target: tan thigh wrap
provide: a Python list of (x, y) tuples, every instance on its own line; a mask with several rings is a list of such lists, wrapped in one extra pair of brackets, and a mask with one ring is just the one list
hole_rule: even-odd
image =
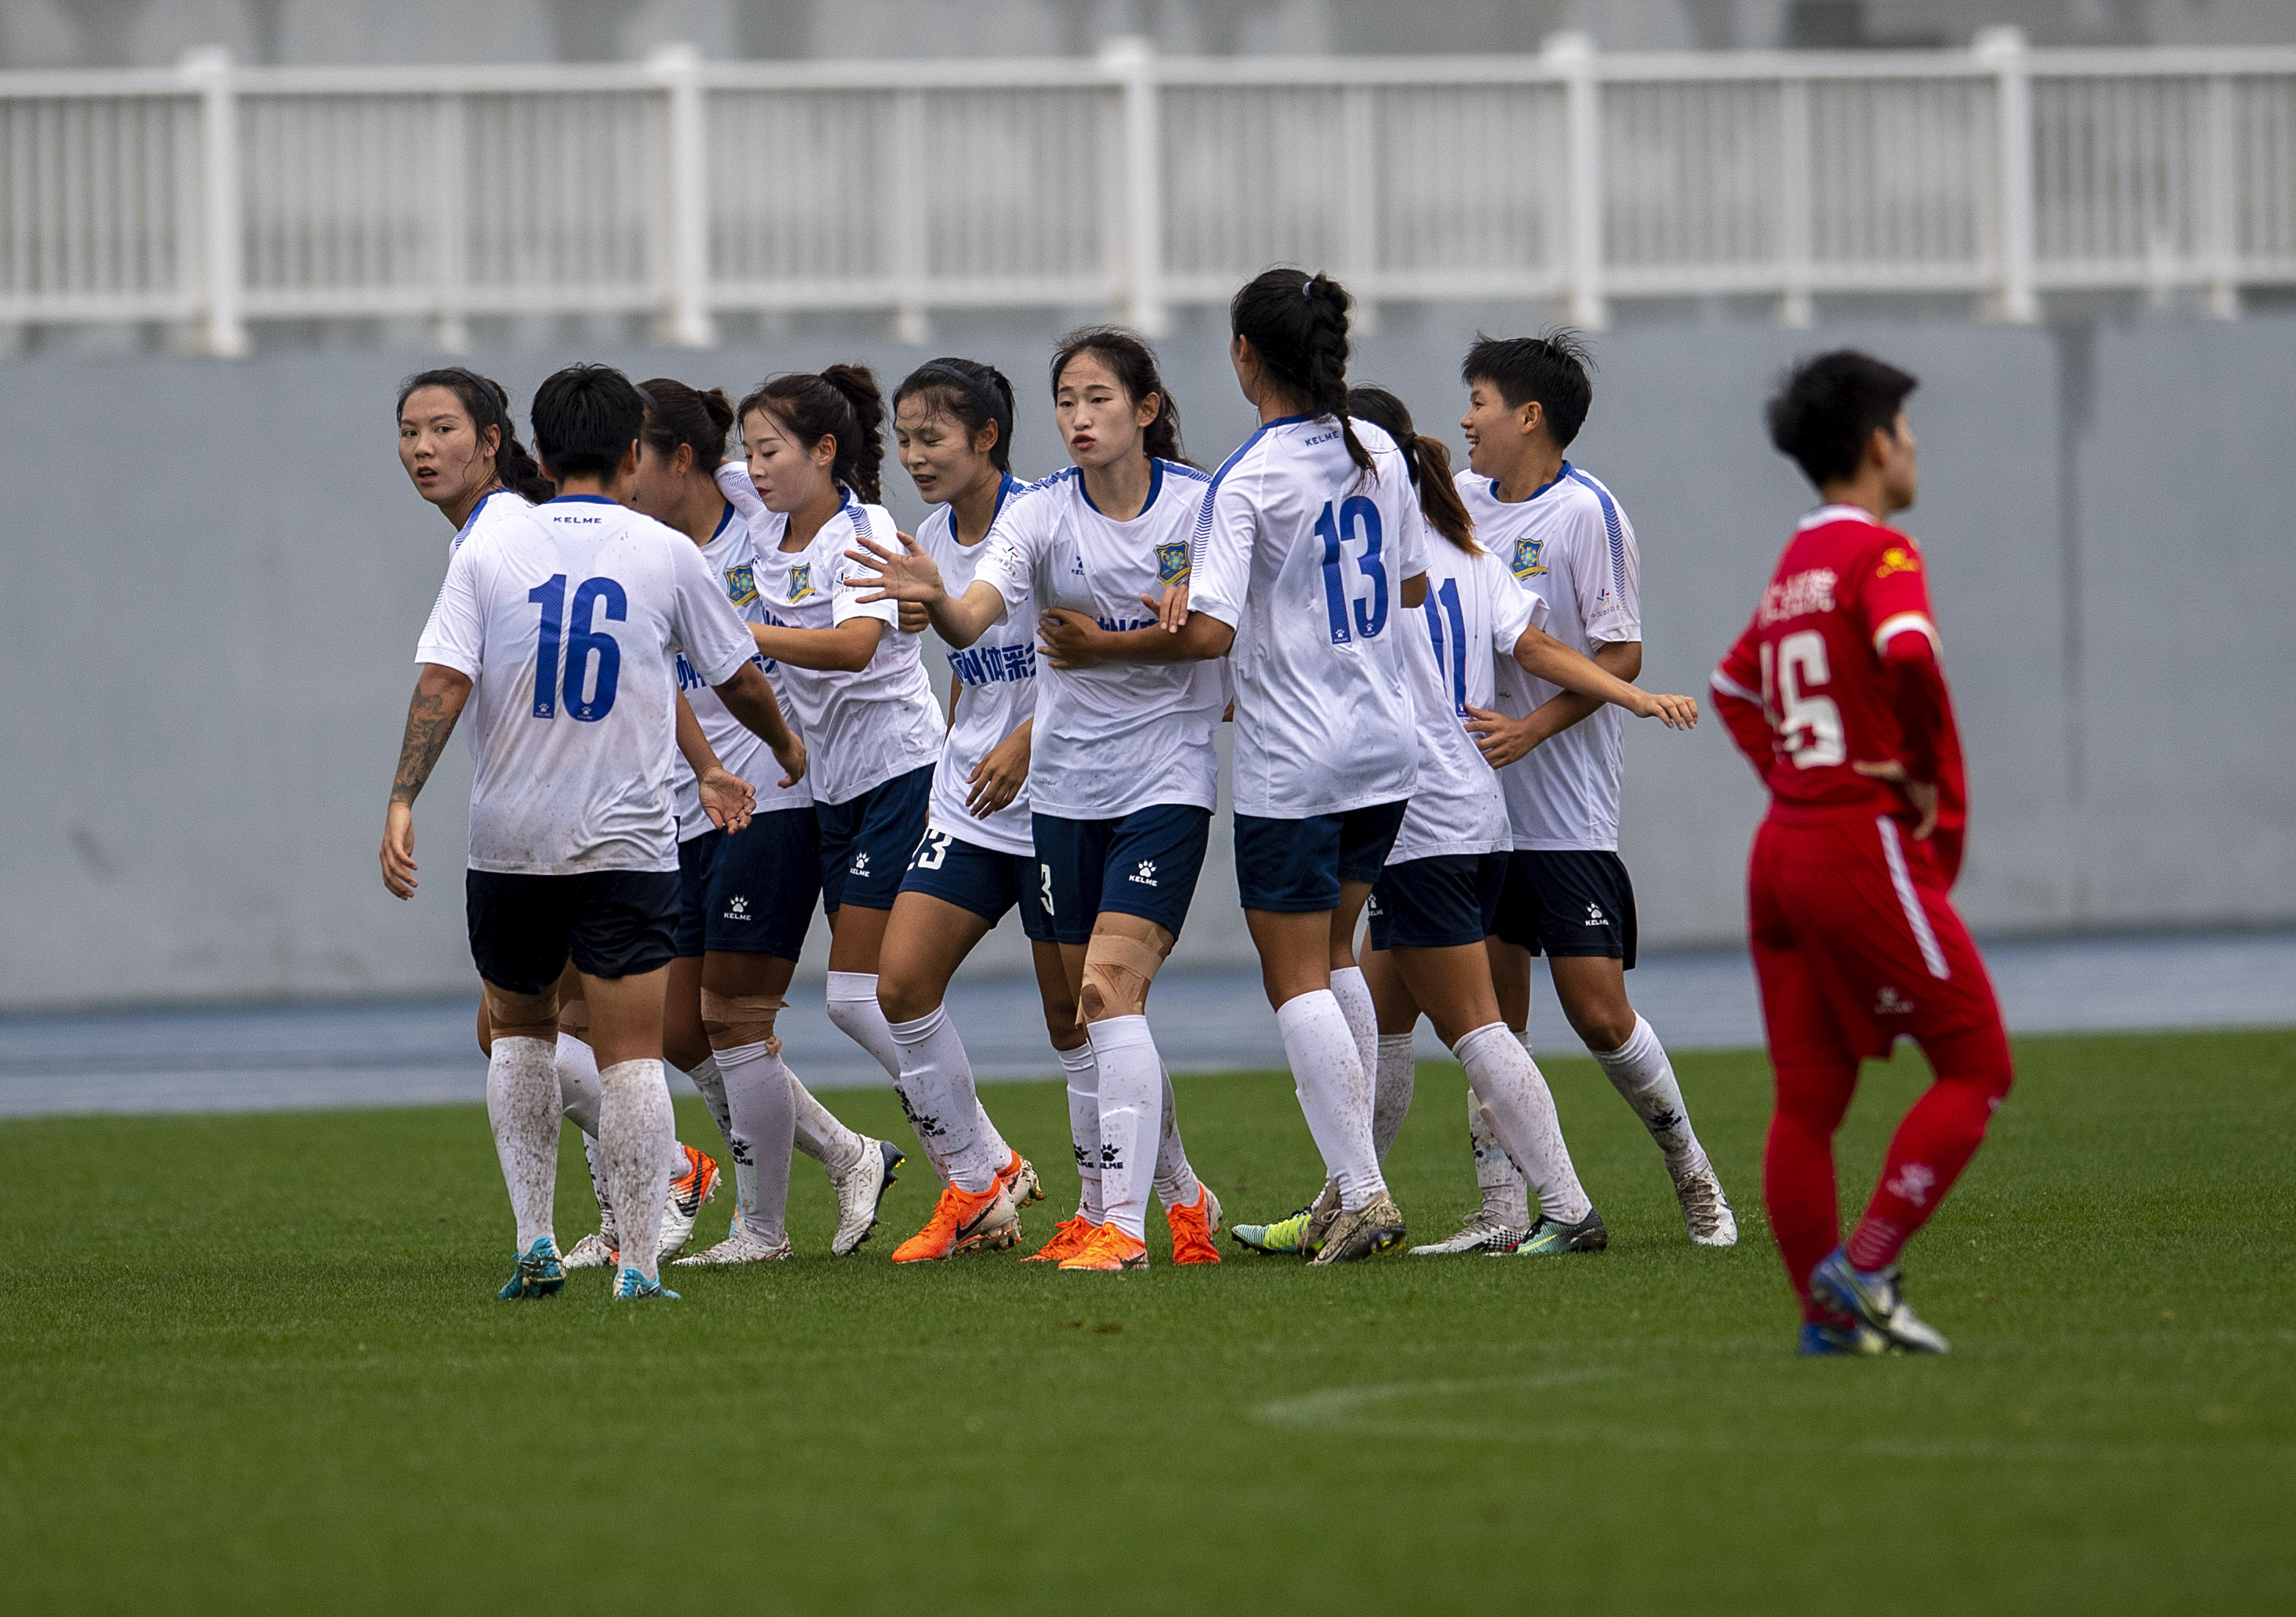
[[(1095, 932), (1086, 945), (1079, 1003), (1080, 1018), (1086, 1020), (1106, 1014), (1133, 1014), (1144, 1008), (1144, 994), (1165, 962), (1164, 952), (1150, 943), (1118, 934)], [(1134, 991), (1119, 973), (1139, 980), (1139, 989)]]
[(746, 1028), (761, 1027), (766, 1030), (765, 1042), (770, 1054), (779, 1055), (783, 1045), (771, 1030), (779, 1010), (786, 1007), (786, 999), (781, 995), (724, 995), (704, 987), (700, 990), (700, 1008), (705, 1034), (721, 1037)]

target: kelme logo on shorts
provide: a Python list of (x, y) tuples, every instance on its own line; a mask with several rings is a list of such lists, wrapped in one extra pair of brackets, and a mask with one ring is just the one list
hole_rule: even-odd
[(849, 875), (865, 877), (869, 872), (869, 853), (865, 850), (857, 853), (849, 869)]
[(1128, 879), (1136, 883), (1152, 886), (1159, 885), (1154, 877), (1156, 866), (1153, 861), (1143, 860), (1138, 863), (1136, 873)]
[(734, 895), (729, 899), (722, 918), (729, 921), (746, 922), (750, 918), (749, 902), (745, 895)]

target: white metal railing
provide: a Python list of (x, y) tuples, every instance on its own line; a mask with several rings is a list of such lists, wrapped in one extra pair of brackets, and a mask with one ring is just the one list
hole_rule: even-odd
[(209, 351), (243, 353), (251, 319), (422, 316), (455, 349), (472, 316), (565, 311), (655, 313), (668, 340), (702, 345), (725, 311), (886, 308), (915, 336), (934, 308), (1108, 305), (1154, 332), (1174, 305), (1217, 300), (1271, 261), (1316, 263), (1349, 282), (1374, 318), (1381, 300), (1554, 297), (1598, 327), (1613, 299), (1732, 293), (1775, 296), (1783, 319), (1805, 323), (1819, 293), (1949, 291), (1982, 295), (1998, 317), (2030, 320), (2050, 290), (2195, 287), (2228, 316), (2243, 284), (2296, 282), (2296, 50), (2031, 52), (2008, 29), (1964, 52), (1604, 56), (1568, 35), (1535, 57), (1172, 61), (1126, 41), (1094, 61), (713, 64), (678, 46), (640, 66), (244, 70), (208, 52), (170, 72), (0, 74), (0, 323), (193, 321)]

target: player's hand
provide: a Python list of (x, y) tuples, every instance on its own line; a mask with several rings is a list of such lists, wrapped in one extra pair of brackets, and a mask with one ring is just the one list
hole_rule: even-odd
[(918, 635), (924, 633), (930, 626), (930, 613), (922, 603), (906, 600), (898, 603), (897, 610), (897, 626), (901, 632)]
[(756, 795), (750, 784), (720, 766), (698, 777), (701, 808), (713, 825), (732, 834), (748, 826), (753, 813)]
[(806, 744), (794, 729), (787, 731), (787, 742), (771, 748), (776, 760), (784, 768), (785, 774), (779, 784), (784, 789), (793, 786), (803, 778), (809, 763)]
[(1464, 726), (1486, 760), (1495, 768), (1502, 768), (1525, 757), (1546, 737), (1536, 732), (1529, 716), (1517, 719), (1470, 705), (1466, 710), (1470, 717)]
[(975, 817), (985, 818), (1012, 804), (1027, 779), (1031, 751), (1031, 726), (1022, 725), (991, 749), (968, 776), (967, 811)]
[(387, 808), (386, 826), (379, 854), (386, 890), (403, 900), (411, 899), (418, 884), (415, 875), (412, 805), (393, 800)]
[(1100, 645), (1103, 633), (1095, 620), (1069, 608), (1050, 608), (1040, 613), (1038, 627), (1042, 651), (1055, 669), (1079, 669), (1100, 666), (1103, 660)]
[[(856, 547), (844, 553), (848, 558), (876, 575), (874, 590), (858, 598), (865, 604), (888, 600), (917, 603), (921, 609), (946, 597), (946, 590), (936, 563), (911, 535), (896, 534), (901, 548), (898, 551), (881, 546), (867, 535), (857, 535)], [(870, 580), (856, 579), (865, 586)], [(906, 619), (900, 627), (907, 629)]]
[(1699, 710), (1696, 700), (1688, 696), (1645, 693), (1635, 710), (1637, 718), (1657, 718), (1669, 728), (1686, 730), (1694, 728), (1698, 721)]
[(1894, 759), (1879, 762), (1853, 761), (1852, 767), (1860, 775), (1894, 785), (1918, 817), (1912, 835), (1915, 841), (1928, 839), (1937, 825), (1940, 793), (1937, 783), (1915, 780), (1902, 763)]
[(1185, 583), (1167, 587), (1160, 602), (1152, 601), (1144, 596), (1143, 600), (1156, 608), (1159, 620), (1167, 632), (1177, 633), (1184, 628), (1189, 613), (1190, 586)]

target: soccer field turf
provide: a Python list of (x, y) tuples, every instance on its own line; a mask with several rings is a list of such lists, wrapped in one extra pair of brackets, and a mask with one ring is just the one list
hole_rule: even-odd
[[(1003, 1254), (896, 1271), (886, 1255), (926, 1215), (930, 1174), (914, 1156), (861, 1257), (825, 1256), (832, 1203), (817, 1168), (798, 1163), (791, 1263), (731, 1271), (671, 1270), (682, 1305), (610, 1309), (602, 1270), (543, 1303), (496, 1304), (512, 1236), (483, 1112), (475, 1108), (198, 1118), (54, 1120), (0, 1124), (0, 1200), (10, 1232), (0, 1429), (0, 1561), (11, 1610), (644, 1610), (670, 1600), (800, 1612), (1780, 1611), (2285, 1610), (2296, 1597), (2296, 1293), (2289, 1256), (2296, 1032), (2024, 1040), (2018, 1086), (1957, 1195), (1908, 1253), (1911, 1298), (1957, 1345), (1948, 1359), (1796, 1361), (1791, 1305), (1759, 1211), (1767, 1067), (1756, 1054), (1684, 1056), (1683, 1085), (1742, 1221), (1734, 1252), (1690, 1248), (1654, 1150), (1589, 1062), (1549, 1065), (1581, 1172), (1614, 1232), (1608, 1255), (1541, 1260), (1390, 1259), (1335, 1271), (1234, 1252), (1218, 1268), (1172, 1269), (1154, 1216), (1149, 1273), (1062, 1276)], [(1191, 1155), (1236, 1219), (1280, 1215), (1311, 1195), (1320, 1173), (1285, 1078), (1253, 1074), (1178, 1082)], [(1457, 1069), (1429, 1067), (1389, 1170), (1417, 1240), (1448, 1232), (1473, 1197)], [(986, 1091), (1000, 1125), (1046, 1171), (1031, 1238), (1073, 1207), (1062, 1091), (1041, 1083)], [(1924, 1073), (1912, 1054), (1868, 1075), (1842, 1139), (1849, 1207)], [(562, 1244), (593, 1226), (571, 1131), (559, 1178)], [(908, 1140), (889, 1092), (832, 1096), (856, 1127)], [(716, 1146), (705, 1113), (685, 1107), (683, 1137)], [(731, 1185), (702, 1219), (701, 1240), (723, 1231)]]

